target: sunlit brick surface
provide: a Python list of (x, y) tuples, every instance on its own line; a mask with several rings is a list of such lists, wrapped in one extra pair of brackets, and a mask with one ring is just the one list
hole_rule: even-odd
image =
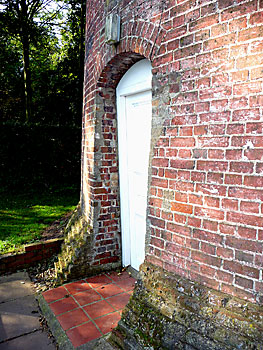
[[(152, 156), (149, 162), (149, 198), (147, 212), (146, 260), (168, 271), (217, 290), (254, 302), (263, 302), (262, 281), (263, 241), (263, 122), (263, 84), (263, 0), (213, 0), (127, 1), (98, 1), (88, 0), (85, 76), (83, 130), (83, 177), (82, 200), (85, 213), (95, 221), (96, 237), (94, 266), (107, 264), (118, 258), (121, 246), (114, 248), (120, 227), (118, 211), (118, 155), (115, 92), (116, 86), (129, 67), (143, 58), (151, 61), (153, 77), (152, 82)], [(104, 42), (105, 17), (110, 13), (118, 13), (121, 18), (121, 42), (114, 48)]]

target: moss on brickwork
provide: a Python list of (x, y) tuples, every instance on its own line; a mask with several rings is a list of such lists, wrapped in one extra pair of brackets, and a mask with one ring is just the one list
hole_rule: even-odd
[(57, 282), (57, 285), (62, 284), (63, 282), (97, 274), (101, 272), (115, 269), (119, 267), (121, 263), (98, 264), (94, 263), (95, 249), (95, 236), (93, 228), (87, 222), (83, 214), (82, 213), (80, 205), (78, 205), (65, 229), (64, 240), (62, 245), (61, 252), (58, 257), (58, 261), (55, 265)]
[(88, 263), (91, 258), (93, 234), (91, 227), (87, 223), (81, 213), (80, 206), (78, 206), (75, 210), (68, 224), (65, 229), (64, 241), (62, 245), (61, 253), (59, 254), (58, 261), (55, 265), (57, 278), (57, 283), (59, 284), (65, 281), (76, 278), (80, 276), (84, 273), (83, 269), (87, 268)]
[(140, 279), (137, 284), (133, 295), (123, 312), (121, 321), (111, 337), (111, 341), (124, 349), (181, 349), (216, 350), (231, 350), (235, 349), (250, 350), (263, 350), (263, 312), (262, 307), (205, 287), (181, 277), (168, 273), (160, 268), (145, 262), (141, 267)]

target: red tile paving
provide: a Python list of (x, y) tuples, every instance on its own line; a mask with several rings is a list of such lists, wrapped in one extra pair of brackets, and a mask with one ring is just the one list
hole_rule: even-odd
[(113, 272), (106, 275), (108, 276), (115, 282), (125, 279), (129, 279), (131, 278), (133, 279), (129, 274), (127, 271), (125, 271), (121, 273), (115, 272)]
[(54, 314), (57, 315), (61, 314), (66, 312), (77, 308), (78, 306), (78, 305), (72, 297), (68, 297), (50, 304), (50, 307)]
[(101, 275), (66, 284), (65, 285), (43, 293), (43, 296), (75, 348), (76, 347), (85, 344), (106, 334), (116, 327), (121, 317), (122, 310), (126, 306), (133, 291), (135, 280), (126, 271), (121, 273), (114, 272)]
[(110, 313), (115, 311), (115, 309), (104, 300), (102, 300), (95, 303), (91, 304), (84, 307), (83, 309), (87, 312), (90, 317), (90, 318), (95, 319), (99, 317)]
[(107, 302), (111, 304), (116, 310), (120, 310), (124, 308), (127, 304), (130, 298), (130, 295), (125, 293), (122, 293), (124, 294), (114, 296), (107, 299)]
[(102, 336), (100, 332), (95, 325), (91, 322), (88, 323), (71, 329), (66, 332), (66, 333), (75, 348), (76, 347), (87, 343), (90, 341), (98, 338)]
[(68, 330), (68, 329), (90, 321), (90, 319), (86, 314), (81, 308), (77, 308), (79, 309), (76, 309), (58, 316), (57, 318), (61, 325), (64, 330)]
[(69, 294), (67, 290), (62, 286), (54, 289), (52, 289), (43, 293), (43, 295), (46, 301), (49, 303), (65, 297), (65, 295), (67, 295)]
[(90, 285), (91, 287), (95, 289), (107, 284), (112, 283), (112, 280), (108, 277), (104, 275), (98, 275), (100, 276), (96, 276), (86, 279), (86, 280)]
[(110, 297), (114, 295), (119, 294), (123, 292), (123, 290), (115, 284), (113, 283), (105, 286), (99, 287), (97, 290), (98, 293), (104, 298)]
[(91, 288), (88, 283), (87, 283), (83, 280), (81, 281), (75, 282), (65, 285), (65, 287), (68, 291), (69, 293), (73, 295), (74, 294), (91, 289)]
[(115, 312), (115, 313), (104, 316), (95, 320), (96, 325), (97, 325), (103, 334), (106, 334), (112, 331), (117, 325), (121, 317), (119, 312)]
[(81, 306), (95, 302), (101, 299), (101, 296), (94, 290), (92, 289), (90, 290), (76, 294), (75, 296), (74, 294), (74, 298)]
[(132, 278), (128, 279), (120, 280), (117, 282), (119, 287), (120, 287), (125, 291), (129, 291), (134, 289), (135, 282), (136, 281)]

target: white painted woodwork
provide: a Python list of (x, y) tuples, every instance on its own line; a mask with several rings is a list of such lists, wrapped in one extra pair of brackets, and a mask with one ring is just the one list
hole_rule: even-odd
[(117, 89), (117, 109), (118, 131), (119, 166), (120, 188), (121, 214), (122, 244), (122, 258), (124, 267), (130, 265), (135, 269), (138, 270), (145, 257), (146, 212), (147, 204), (148, 176), (149, 157), (151, 136), (152, 100), (151, 83), (152, 79), (151, 66), (149, 60), (142, 60), (135, 64), (128, 70), (119, 83)]

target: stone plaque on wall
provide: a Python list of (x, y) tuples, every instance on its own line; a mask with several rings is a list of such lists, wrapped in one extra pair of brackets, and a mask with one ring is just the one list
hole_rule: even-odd
[(112, 44), (116, 44), (119, 42), (120, 38), (120, 16), (116, 14), (111, 14), (106, 17), (105, 32), (105, 39), (106, 43), (112, 45)]

